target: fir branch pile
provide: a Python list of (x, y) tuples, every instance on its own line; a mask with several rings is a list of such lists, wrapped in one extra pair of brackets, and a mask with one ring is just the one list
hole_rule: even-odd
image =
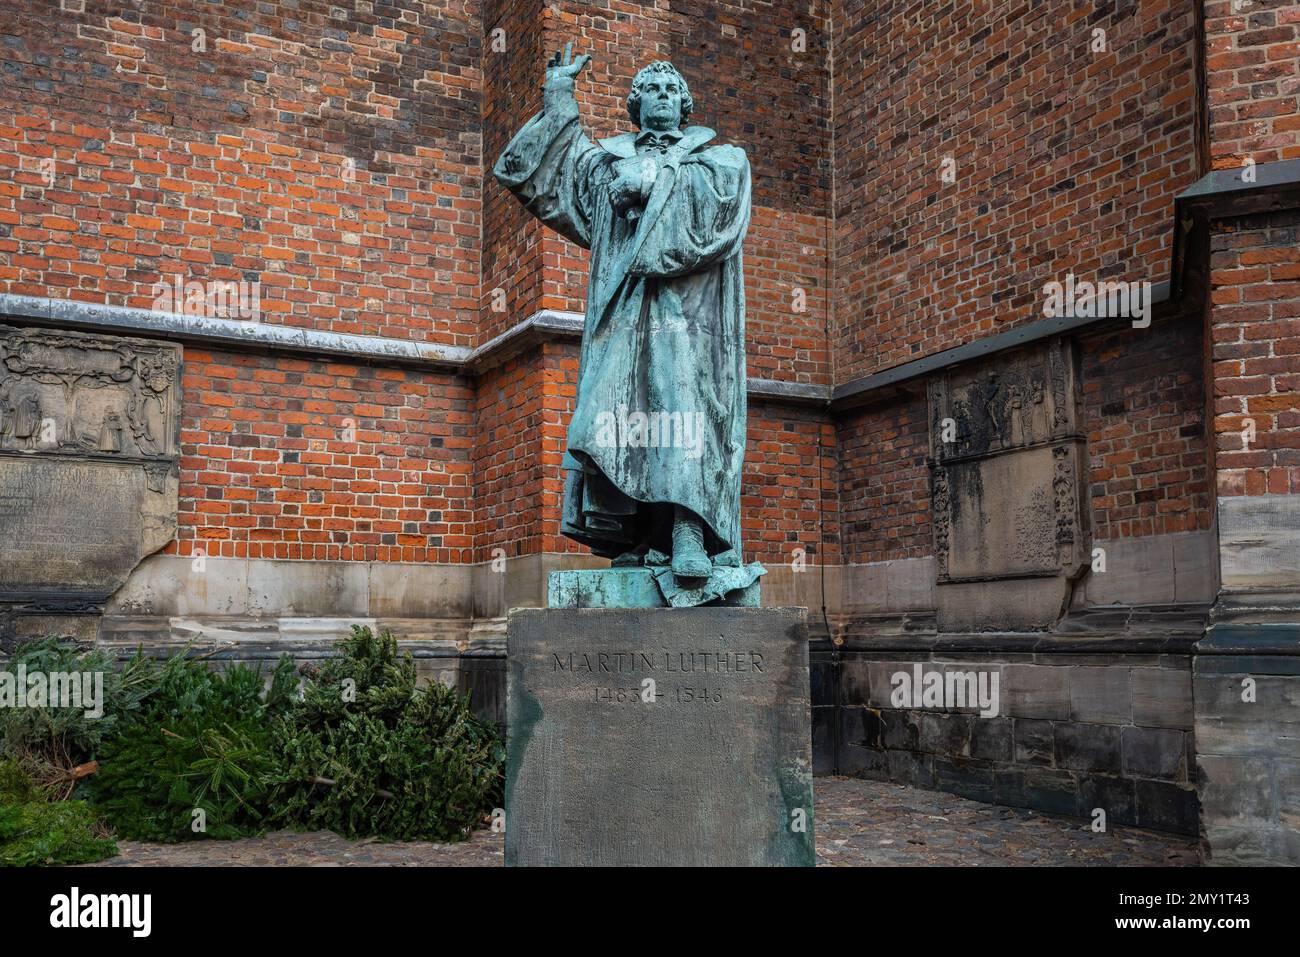
[(502, 800), (504, 746), (494, 725), (476, 718), (457, 693), (436, 682), (417, 689), (415, 667), (409, 653), (400, 654), (391, 633), (375, 637), (368, 629), (355, 628), (340, 657), (328, 660), (319, 670), (310, 670), (301, 701), (274, 723), (283, 782), (273, 793), (277, 824), (331, 830), (346, 837), (377, 836), (399, 840), (457, 841), (466, 838)]
[(166, 842), (256, 835), (270, 828), (329, 829), (352, 839), (463, 841), (503, 801), (504, 744), (495, 725), (473, 716), (468, 700), (437, 682), (419, 686), (414, 662), (391, 635), (356, 626), (336, 657), (296, 670), (287, 655), (268, 673), (239, 664), (220, 670), (184, 651), (162, 662), (138, 654), (117, 671), (103, 651), (82, 651), (71, 641), (51, 639), (23, 644), (0, 670), (104, 672), (104, 714), (97, 720), (68, 708), (0, 709), (0, 865), (86, 862), (116, 854), (112, 838)]
[(117, 847), (89, 803), (79, 800), (51, 800), (48, 791), (34, 782), (20, 763), (12, 758), (2, 758), (0, 762), (0, 866), (65, 865), (93, 862), (118, 854)]
[(151, 693), (104, 744), (90, 787), (94, 802), (121, 838), (171, 843), (196, 837), (227, 839), (259, 833), (267, 814), (265, 800), (276, 768), (271, 721), (294, 697), (297, 681), (291, 661), (285, 656), (275, 668), (268, 687), (259, 671), (239, 663), (222, 672), (207, 667), (204, 661), (177, 655), (156, 666)]

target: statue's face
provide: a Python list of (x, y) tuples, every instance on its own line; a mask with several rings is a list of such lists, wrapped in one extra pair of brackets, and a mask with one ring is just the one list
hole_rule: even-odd
[(641, 86), (640, 109), (641, 128), (660, 132), (678, 128), (681, 119), (682, 97), (681, 84), (677, 77), (669, 73), (652, 73), (645, 78)]

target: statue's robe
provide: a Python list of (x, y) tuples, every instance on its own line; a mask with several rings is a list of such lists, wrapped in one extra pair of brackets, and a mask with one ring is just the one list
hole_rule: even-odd
[[(540, 221), (592, 253), (576, 406), (568, 431), (562, 532), (608, 558), (642, 546), (670, 553), (673, 505), (685, 506), (704, 520), (706, 552), (728, 564), (738, 562), (741, 551), (739, 508), (746, 425), (742, 245), (750, 217), (750, 173), (745, 151), (730, 145), (708, 146), (715, 134), (705, 127), (686, 127), (673, 145), (657, 149), (648, 130), (591, 143), (581, 129), (576, 102), (570, 98), (530, 120), (506, 146), (493, 172)], [(616, 165), (647, 150), (663, 165), (636, 219), (615, 211), (608, 196)], [(642, 444), (635, 413), (683, 413), (653, 444)], [(610, 439), (626, 420), (634, 428)]]

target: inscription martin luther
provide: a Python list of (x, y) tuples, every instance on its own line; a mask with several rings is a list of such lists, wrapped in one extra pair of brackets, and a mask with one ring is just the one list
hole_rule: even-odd
[(630, 674), (660, 671), (667, 673), (690, 673), (694, 672), (739, 673), (750, 671), (763, 672), (763, 655), (757, 652), (665, 652), (659, 653), (633, 652), (570, 652), (565, 657), (553, 652), (553, 671)]

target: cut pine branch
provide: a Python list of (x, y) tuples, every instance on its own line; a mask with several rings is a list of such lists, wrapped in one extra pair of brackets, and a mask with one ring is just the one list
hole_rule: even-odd
[[(311, 783), (322, 786), (331, 787), (337, 783), (335, 780), (319, 776), (311, 778)], [(377, 795), (386, 799), (395, 799), (396, 796), (388, 790), (376, 788), (375, 792)]]

